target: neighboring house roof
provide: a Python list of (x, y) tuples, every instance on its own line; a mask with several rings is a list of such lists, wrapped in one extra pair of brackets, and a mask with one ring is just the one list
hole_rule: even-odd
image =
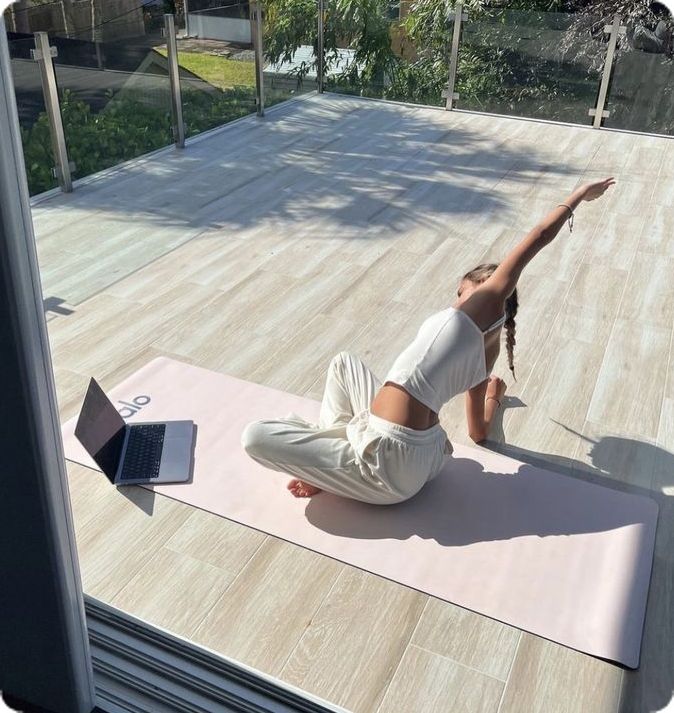
[[(307, 65), (311, 66), (315, 60), (313, 47), (309, 45), (302, 45), (296, 51), (290, 60), (268, 65), (263, 71), (276, 74), (287, 74), (296, 73), (303, 65)], [(338, 49), (336, 58), (327, 57), (325, 71), (326, 76), (332, 76), (340, 74), (354, 61), (355, 49)], [(316, 77), (316, 67), (312, 66), (305, 76), (310, 77)]]

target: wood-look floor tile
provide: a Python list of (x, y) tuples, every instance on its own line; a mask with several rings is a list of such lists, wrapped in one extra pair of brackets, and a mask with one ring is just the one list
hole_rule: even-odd
[[(106, 482), (108, 488), (115, 490), (114, 497), (107, 498), (106, 507), (97, 513), (96, 518), (87, 518), (77, 533), (77, 541), (84, 592), (108, 602), (145, 566), (165, 540), (173, 534), (187, 519), (191, 513), (191, 508), (185, 504), (156, 494), (144, 488), (133, 486), (118, 488)], [(90, 471), (92, 477), (105, 478), (100, 472)], [(142, 532), (142, 537), (138, 538), (138, 532)]]
[(655, 441), (626, 431), (612, 431), (602, 424), (587, 421), (582, 427), (582, 436), (578, 443), (578, 447), (574, 457), (576, 471), (588, 471), (607, 476), (613, 480), (651, 490), (653, 486), (654, 472), (658, 448)]
[(444, 713), (448, 711), (467, 713), (496, 713), (504, 684), (500, 681), (463, 666), (443, 657), (415, 646), (410, 646), (406, 651), (394, 678), (386, 693), (377, 713), (414, 713), (422, 711), (426, 713)]
[(237, 574), (250, 559), (268, 536), (260, 532), (223, 517), (202, 510), (194, 509), (187, 521), (164, 543), (166, 548), (188, 556), (232, 575)]
[(587, 262), (611, 267), (620, 270), (629, 269), (636, 252), (639, 237), (645, 222), (645, 218), (640, 210), (629, 215), (607, 211), (604, 219), (597, 225), (591, 238), (588, 242), (587, 249), (583, 259)]
[(90, 521), (94, 522), (117, 497), (117, 493), (103, 474), (70, 461), (66, 461), (66, 466), (68, 477), (68, 487), (75, 531), (77, 536), (79, 547), (80, 541), (80, 533), (85, 531)]
[(477, 671), (503, 681), (507, 678), (515, 653), (520, 636), (520, 631), (495, 620), (480, 615), (447, 602), (431, 597), (410, 642), (426, 650), (443, 656)]
[(674, 307), (674, 257), (668, 259), (666, 256), (637, 252), (628, 277), (625, 291), (619, 313), (620, 318), (632, 323), (647, 324), (670, 329), (673, 323)]
[(292, 279), (284, 276), (257, 270), (228, 291), (212, 293), (212, 299), (201, 305), (198, 311), (199, 319), (178, 319), (175, 324), (168, 322), (163, 330), (155, 334), (152, 343), (155, 348), (189, 356), (204, 356), (204, 362), (212, 355), (219, 358), (228, 350), (241, 349), (241, 342), (247, 332), (251, 341), (257, 325), (264, 325), (268, 318), (269, 310), (274, 297), (279, 298), (292, 287)]
[(159, 547), (144, 564), (142, 568), (113, 598), (110, 603), (115, 607), (188, 639), (209, 610), (228, 588), (235, 575), (165, 547)]
[(78, 414), (90, 377), (60, 366), (54, 368), (54, 378), (57, 395), (57, 400), (61, 422), (63, 422), (77, 413)]
[(582, 313), (585, 308), (601, 308), (601, 318), (612, 320), (616, 315), (625, 286), (628, 275), (628, 266), (617, 268), (583, 259), (569, 287), (565, 302), (569, 305), (577, 308), (577, 312)]
[(327, 238), (319, 233), (308, 230), (308, 234), (301, 235), (290, 244), (280, 249), (276, 249), (265, 261), (263, 266), (265, 270), (286, 275), (301, 280), (301, 284), (311, 286), (312, 278), (329, 276), (333, 272), (339, 270), (343, 263), (340, 253), (338, 240)]
[(663, 384), (665, 379), (671, 332), (671, 326), (667, 329), (646, 324), (636, 323), (618, 318), (615, 323), (588, 411), (588, 419), (609, 429), (620, 430), (639, 434), (647, 438), (655, 439), (659, 423)]
[(403, 238), (404, 242), (405, 251), (421, 255), (430, 255), (449, 237), (447, 232), (432, 226), (427, 226), (423, 224), (414, 225), (408, 230), (403, 231), (396, 230), (398, 220), (403, 219), (399, 212), (387, 219), (391, 221), (391, 239), (396, 239)]
[(622, 679), (622, 668), (523, 632), (523, 634), (505, 690), (499, 713), (595, 713), (615, 713), (618, 705)]
[[(457, 289), (463, 274), (477, 265), (483, 252), (483, 247), (464, 238), (446, 238), (432, 254), (421, 262), (417, 259), (417, 265), (400, 282), (400, 286), (395, 293), (395, 300), (413, 308), (422, 305), (436, 305), (438, 309), (443, 309), (455, 302)], [(447, 268), (451, 265), (451, 271)]]
[(167, 328), (174, 329), (182, 323), (192, 323), (194, 313), (199, 311), (221, 295), (218, 291), (197, 285), (181, 284), (143, 305), (102, 294), (88, 300), (68, 322), (55, 322), (50, 334), (53, 353), (64, 363), (70, 364), (75, 371), (88, 374), (100, 363), (115, 363), (127, 358), (132, 352), (146, 349)]
[[(217, 257), (223, 258), (224, 254), (228, 256), (230, 262), (235, 262), (235, 256), (241, 245), (240, 241), (234, 239), (224, 246), (218, 245), (216, 249), (212, 242), (206, 239), (197, 237), (175, 249), (106, 289), (106, 294), (143, 303), (151, 302), (158, 295), (169, 291), (176, 282), (185, 282), (189, 280), (199, 283), (194, 277), (205, 263), (207, 265)], [(223, 289), (225, 285), (217, 285)]]
[(518, 394), (527, 407), (512, 410), (504, 426), (508, 442), (516, 443), (520, 447), (540, 450), (544, 453), (571, 456), (577, 447), (578, 433), (584, 423), (602, 361), (602, 352), (592, 345), (574, 340), (557, 338), (548, 340), (546, 348), (530, 375), (525, 388)]
[(427, 599), (426, 595), (355, 568), (345, 567), (343, 572), (313, 618), (280, 673), (282, 679), (353, 711), (372, 711), (376, 709), (404, 653)]
[(257, 342), (265, 347), (263, 351), (266, 357), (255, 364), (251, 361), (245, 378), (275, 388), (282, 389), (295, 394), (303, 394), (327, 368), (333, 356), (344, 349), (350, 337), (362, 330), (356, 322), (336, 316), (318, 314), (307, 320), (306, 325), (297, 331), (288, 341), (281, 343), (274, 339), (259, 338)]
[(59, 293), (60, 297), (65, 298), (72, 304), (78, 304), (168, 252), (177, 244), (187, 242), (195, 231), (190, 234), (182, 234), (167, 235), (162, 231), (155, 231), (156, 239), (142, 241), (132, 235), (125, 240), (120, 240), (114, 237), (107, 237), (103, 248), (99, 244), (83, 245), (78, 253), (61, 262), (57, 271), (41, 271), (43, 287), (48, 294)]
[(661, 176), (656, 183), (652, 198), (653, 203), (656, 205), (671, 209), (674, 204), (674, 177), (667, 177)]
[(306, 325), (309, 317), (313, 314), (322, 312), (327, 309), (334, 298), (335, 293), (348, 289), (349, 285), (355, 284), (367, 269), (343, 264), (331, 265), (329, 261), (322, 266), (324, 274), (320, 279), (304, 280), (299, 278), (285, 290), (280, 298), (269, 305), (263, 322), (250, 322), (250, 327), (259, 335), (271, 340), (289, 341)]
[(611, 192), (605, 206), (607, 216), (618, 214), (626, 217), (639, 215), (650, 202), (656, 183), (656, 176), (641, 176), (636, 178), (621, 178), (610, 190)]
[(674, 257), (674, 242), (671, 238), (674, 233), (674, 205), (667, 206), (656, 205), (651, 207), (645, 220), (637, 251), (644, 253), (648, 253), (669, 258)]
[(661, 166), (660, 175), (662, 177), (669, 177), (674, 178), (674, 142), (668, 141), (662, 146), (663, 158)]
[(550, 334), (563, 340), (573, 340), (595, 346), (595, 350), (599, 353), (605, 352), (613, 327), (620, 300), (620, 286), (616, 284), (615, 301), (607, 294), (605, 300), (592, 300), (584, 304), (573, 304), (570, 292), (562, 303), (559, 310), (554, 319)]
[(193, 635), (194, 641), (269, 674), (279, 676), (284, 664), (310, 623), (343, 567), (339, 562), (275, 538), (268, 538), (213, 607)]
[(641, 175), (658, 176), (662, 162), (664, 157), (660, 140), (649, 141), (646, 137), (639, 137), (635, 142), (634, 146), (628, 157), (623, 169), (625, 174), (630, 175)]
[(391, 294), (388, 290), (383, 290), (381, 285), (400, 285), (418, 268), (419, 256), (393, 248), (389, 248), (385, 253), (372, 264), (368, 270), (334, 296), (333, 300), (323, 310), (326, 315), (344, 319), (358, 320), (363, 312), (378, 308), (382, 306), (389, 301)]

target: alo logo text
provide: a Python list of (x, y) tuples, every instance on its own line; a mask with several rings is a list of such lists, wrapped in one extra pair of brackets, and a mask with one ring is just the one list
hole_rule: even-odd
[(136, 414), (142, 407), (150, 403), (151, 399), (148, 395), (140, 395), (133, 398), (132, 402), (124, 401), (121, 400), (117, 402), (123, 406), (117, 410), (122, 418), (129, 418)]

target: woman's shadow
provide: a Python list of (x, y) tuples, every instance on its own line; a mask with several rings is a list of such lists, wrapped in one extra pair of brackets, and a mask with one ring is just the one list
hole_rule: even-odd
[[(625, 437), (605, 436), (593, 439), (577, 434), (588, 446), (589, 463), (505, 444), (501, 417), (493, 424), (490, 440), (481, 444), (486, 450), (505, 455), (522, 463), (518, 469), (507, 474), (485, 470), (481, 462), (465, 457), (453, 458), (445, 469), (410, 500), (391, 506), (370, 505), (323, 493), (309, 501), (306, 510), (307, 519), (318, 528), (342, 537), (361, 539), (397, 538), (403, 540), (413, 536), (435, 539), (440, 545), (453, 546), (532, 535), (541, 537), (604, 531), (625, 526), (640, 520), (655, 500), (659, 508), (655, 550), (639, 669), (624, 674), (620, 713), (662, 710), (671, 700), (674, 683), (674, 569), (674, 498), (666, 495), (674, 490), (674, 454), (652, 444)], [(561, 506), (570, 487), (577, 492), (578, 480), (582, 482), (584, 498), (574, 498), (572, 509)], [(645, 509), (625, 507), (623, 493), (640, 494)], [(545, 488), (539, 488), (540, 469), (569, 477), (552, 478)], [(508, 396), (504, 404), (505, 408), (525, 405)], [(600, 491), (592, 485), (605, 486), (614, 492)], [(563, 424), (555, 421), (560, 428), (577, 433)], [(480, 518), (470, 517), (479, 508)], [(479, 459), (489, 461), (491, 452)], [(611, 502), (611, 507), (605, 507), (607, 496)], [(447, 507), (439, 508), (435, 503), (444, 503)]]

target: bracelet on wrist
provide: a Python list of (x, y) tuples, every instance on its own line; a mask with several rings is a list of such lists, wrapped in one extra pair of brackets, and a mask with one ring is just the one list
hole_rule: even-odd
[(563, 207), (567, 208), (570, 214), (568, 219), (569, 231), (571, 233), (573, 229), (574, 213), (573, 209), (568, 204), (564, 203), (560, 204), (559, 203), (557, 207)]
[(501, 404), (500, 400), (495, 397), (491, 396), (489, 396), (488, 395), (487, 400), (492, 399), (498, 402), (498, 404), (500, 408)]

